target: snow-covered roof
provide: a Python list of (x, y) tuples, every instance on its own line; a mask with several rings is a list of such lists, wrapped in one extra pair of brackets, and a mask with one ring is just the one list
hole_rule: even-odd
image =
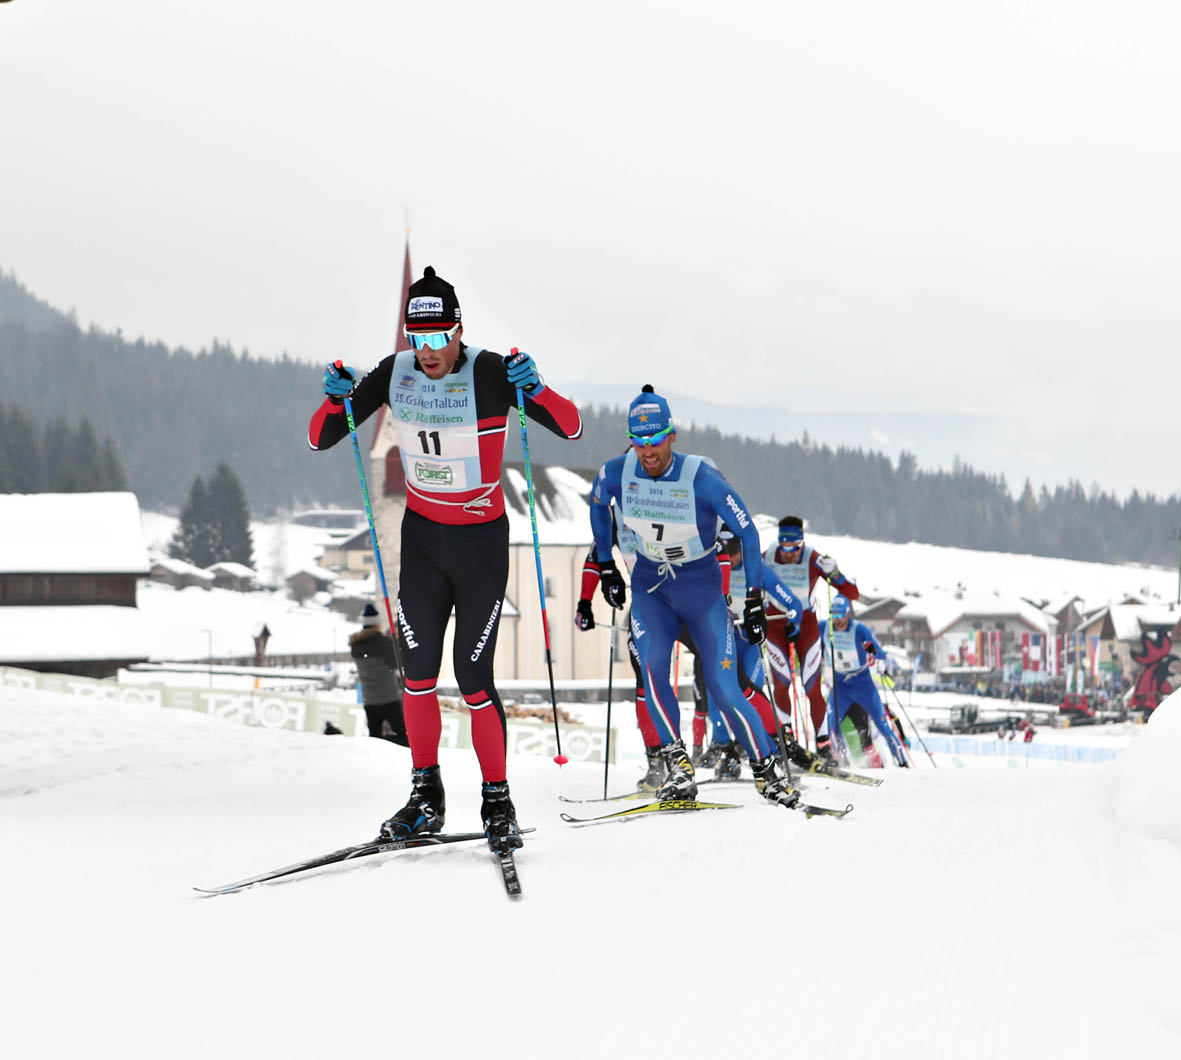
[(925, 621), (930, 634), (937, 637), (963, 619), (1014, 617), (1022, 621), (1033, 630), (1048, 633), (1051, 627), (1050, 617), (1026, 601), (1016, 598), (984, 593), (967, 593), (959, 594), (935, 591), (910, 601), (895, 615), (895, 619), (906, 621)]
[(334, 538), (330, 540), (326, 547), (348, 551), (355, 550), (368, 551), (372, 546), (369, 528), (365, 527), (361, 530), (350, 532), (347, 536)]
[(337, 574), (324, 568), (313, 566), (303, 566), (289, 573), (286, 580), (291, 581), (289, 580), (299, 574), (304, 574), (308, 575), (317, 581), (326, 584), (330, 584), (337, 580)]
[[(593, 485), (593, 472), (582, 473), (555, 466), (544, 466), (533, 464), (532, 470), (539, 539), (542, 544), (562, 544), (589, 545), (592, 539), (589, 517), (589, 495)], [(523, 464), (507, 462), (503, 466), (501, 480), (510, 530), (510, 544), (532, 543), (532, 527), (528, 504), (528, 488)]]
[(220, 561), (209, 566), (207, 570), (215, 573), (221, 573), (235, 578), (254, 579), (258, 576), (253, 569), (245, 565), (231, 561)]
[(907, 599), (895, 596), (889, 595), (867, 602), (864, 596), (860, 598), (855, 609), (857, 618), (861, 619), (878, 617), (882, 618), (887, 617), (892, 605), (901, 605), (898, 610), (907, 604)]
[(151, 557), (151, 569), (160, 568), (175, 575), (189, 577), (207, 583), (212, 583), (214, 575), (210, 572), (186, 561), (167, 556), (159, 555)]
[(1171, 627), (1181, 620), (1181, 613), (1168, 607), (1153, 605), (1119, 604), (1111, 607), (1109, 611), (1117, 641), (1138, 641), (1144, 631), (1165, 627)]
[(1082, 597), (1076, 594), (1067, 592), (1062, 592), (1051, 598), (1043, 605), (1042, 610), (1054, 618), (1070, 605), (1077, 602), (1082, 610), (1083, 602)]
[(117, 660), (148, 660), (150, 643), (145, 617), (134, 606), (0, 606), (0, 663)]
[(332, 585), (331, 592), (334, 599), (364, 599), (376, 602), (377, 597), (376, 576), (375, 572), (370, 572), (362, 578), (350, 579), (338, 578)]
[(137, 498), (130, 492), (0, 494), (0, 573), (90, 573), (147, 575), (150, 567)]

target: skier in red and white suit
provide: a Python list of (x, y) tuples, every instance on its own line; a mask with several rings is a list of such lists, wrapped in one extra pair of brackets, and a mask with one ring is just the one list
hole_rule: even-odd
[[(805, 544), (803, 519), (797, 516), (786, 516), (779, 522), (778, 541), (766, 550), (763, 560), (800, 601), (804, 609), (795, 646), (814, 729), (817, 734), (817, 750), (825, 758), (832, 757), (826, 727), (826, 703), (820, 688), (822, 647), (820, 643), (818, 621), (813, 608), (812, 595), (819, 580), (823, 578), (849, 600), (858, 600), (859, 592), (855, 583), (838, 569), (836, 561)], [(774, 620), (774, 616), (781, 613), (770, 600), (768, 610), (768, 652), (772, 665), (773, 688), (776, 706), (790, 730), (790, 676), (787, 664), (789, 649), (784, 620)]]

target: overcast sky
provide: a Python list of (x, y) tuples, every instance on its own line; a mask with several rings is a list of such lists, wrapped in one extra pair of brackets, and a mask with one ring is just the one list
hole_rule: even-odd
[[(783, 405), (783, 437), (796, 436), (793, 412), (848, 411), (871, 444), (874, 413), (992, 413), (1022, 424), (997, 433), (996, 451), (1028, 448), (1032, 476), (1068, 474), (1117, 489), (1179, 490), (1172, 416), (1181, 377), (1181, 139), (1179, 129), (1181, 6), (1174, 0), (910, 0), (822, 3), (448, 3), (141, 0), (13, 0), (0, 6), (0, 264), (44, 299), (102, 327), (198, 349), (216, 337), (257, 354), (374, 364), (394, 344), (406, 211), (415, 266), (432, 264), (458, 288), (470, 342), (528, 349), (558, 389), (586, 381), (644, 383), (735, 405)], [(990, 468), (996, 454), (974, 439), (966, 460)]]

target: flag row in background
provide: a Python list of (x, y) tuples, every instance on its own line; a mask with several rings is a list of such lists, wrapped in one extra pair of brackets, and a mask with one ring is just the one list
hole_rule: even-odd
[[(1050, 636), (1036, 633), (1022, 633), (1022, 669), (1034, 672), (1044, 670), (1049, 676), (1056, 676), (1063, 672), (1074, 673), (1081, 671), (1089, 674), (1092, 680), (1097, 680), (1099, 673), (1099, 653), (1100, 636), (1077, 633)], [(1000, 631), (993, 631), (998, 636)]]

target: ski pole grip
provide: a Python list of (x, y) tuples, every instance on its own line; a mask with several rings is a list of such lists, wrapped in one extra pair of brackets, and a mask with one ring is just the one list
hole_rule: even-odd
[(352, 375), (345, 367), (341, 359), (338, 359), (333, 362), (333, 366), (337, 369), (339, 375), (344, 379), (350, 380), (354, 378)]

